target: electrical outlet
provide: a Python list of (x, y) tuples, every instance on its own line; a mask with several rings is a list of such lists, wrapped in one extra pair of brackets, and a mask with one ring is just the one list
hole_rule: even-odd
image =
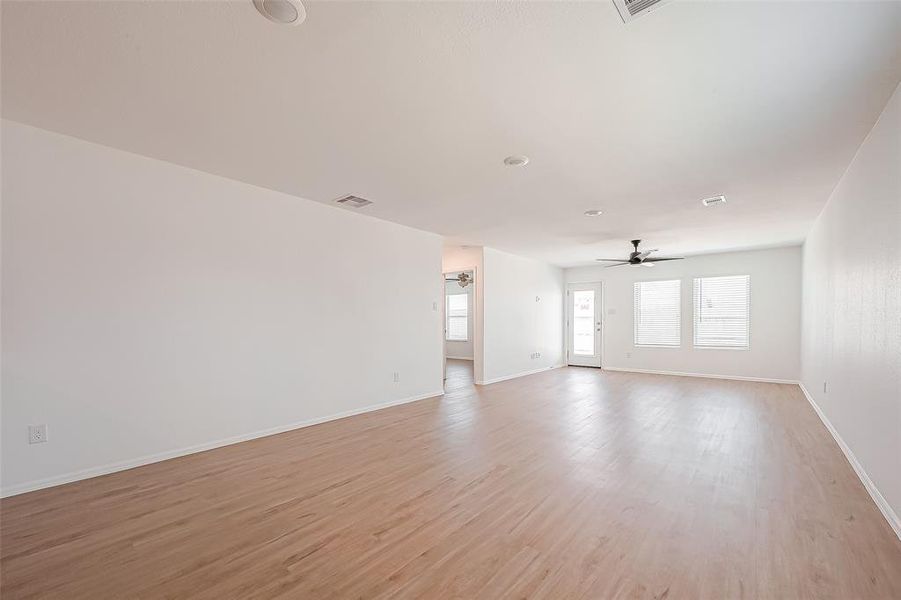
[(29, 443), (32, 444), (43, 443), (48, 440), (47, 433), (47, 427), (44, 423), (39, 425), (31, 425), (28, 427)]
[(433, 302), (432, 305), (432, 309), (433, 311), (437, 311), (438, 310), (438, 306), (437, 302)]
[(827, 383), (825, 380), (823, 383), (823, 393), (827, 393)]
[(399, 381), (399, 374), (398, 372), (394, 372), (393, 375), (393, 381), (396, 383), (400, 382)]
[(628, 359), (632, 357), (632, 353), (630, 352), (626, 352), (626, 358)]
[(541, 358), (541, 353), (539, 352), (536, 353), (536, 358)]

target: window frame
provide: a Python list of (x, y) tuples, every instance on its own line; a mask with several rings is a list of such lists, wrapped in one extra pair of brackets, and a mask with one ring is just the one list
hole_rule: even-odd
[[(633, 347), (638, 348), (649, 348), (680, 349), (682, 346), (682, 278), (668, 279), (640, 280), (633, 282)], [(636, 302), (637, 298), (636, 291), (641, 284), (652, 283), (661, 283), (663, 282), (673, 282), (677, 283), (677, 296), (676, 300), (677, 312), (677, 316), (676, 320), (678, 332), (676, 337), (677, 341), (675, 344), (642, 344), (638, 343), (638, 333), (640, 309)]]
[[(445, 292), (445, 342), (470, 342), (469, 330), (471, 314), (470, 305), (470, 292), (451, 294)], [(451, 318), (464, 318), (466, 321), (466, 325), (463, 338), (452, 338), (448, 337), (451, 331), (449, 323)], [(451, 315), (450, 312), (449, 299), (455, 296), (460, 296), (465, 298), (465, 315)]]
[[(692, 279), (692, 348), (698, 350), (715, 350), (746, 351), (750, 350), (751, 332), (751, 279), (750, 274), (734, 274), (730, 275), (713, 275), (694, 277)], [(698, 321), (699, 317), (698, 312), (698, 301), (700, 297), (698, 290), (698, 282), (705, 279), (731, 278), (744, 277), (747, 281), (746, 308), (746, 330), (745, 343), (743, 346), (703, 345), (698, 345)]]

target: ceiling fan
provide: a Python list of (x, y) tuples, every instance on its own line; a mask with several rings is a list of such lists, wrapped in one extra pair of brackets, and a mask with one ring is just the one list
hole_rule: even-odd
[(650, 254), (657, 251), (657, 249), (639, 251), (639, 245), (642, 240), (630, 240), (635, 250), (629, 254), (629, 259), (595, 259), (601, 262), (614, 262), (617, 264), (606, 265), (605, 268), (625, 265), (638, 266), (653, 267), (655, 262), (677, 260), (682, 260), (684, 257), (649, 258)]
[(455, 281), (463, 288), (467, 287), (472, 281), (472, 276), (465, 272), (461, 272), (457, 277), (449, 278), (446, 277), (445, 282)]

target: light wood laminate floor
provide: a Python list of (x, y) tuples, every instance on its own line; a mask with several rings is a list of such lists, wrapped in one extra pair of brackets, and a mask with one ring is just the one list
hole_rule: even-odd
[(841, 598), (901, 598), (901, 544), (796, 386), (620, 373), (580, 368), (562, 369), (478, 388), (465, 381), (467, 365), (451, 363), (447, 395), (3, 500), (2, 504), (2, 599), (20, 598), (481, 598)]

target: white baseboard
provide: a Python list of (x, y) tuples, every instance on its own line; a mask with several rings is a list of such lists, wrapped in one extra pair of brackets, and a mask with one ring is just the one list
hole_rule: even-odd
[(474, 361), (474, 357), (467, 357), (449, 356), (449, 355), (445, 357), (448, 359), (461, 360)]
[(900, 540), (901, 538), (901, 520), (883, 496), (838, 432), (807, 390), (803, 383), (799, 383), (799, 387), (812, 407), (834, 439), (873, 500)]
[(0, 497), (6, 497), (113, 473), (174, 458), (281, 433), (322, 423), (443, 395), (444, 391), (439, 391), (376, 404), (360, 408), (258, 431), (182, 448), (144, 456), (128, 460), (72, 472), (61, 475), (8, 486), (0, 490)]
[(564, 367), (564, 364), (559, 364), (551, 366), (517, 373), (493, 379), (481, 381), (474, 381), (478, 385), (487, 385), (504, 381), (543, 372)]
[(613, 367), (603, 366), (602, 370), (610, 371), (640, 373), (690, 377), (732, 380), (787, 384), (791, 384), (796, 385), (800, 383), (796, 380), (792, 380), (752, 377), (732, 375), (708, 374), (682, 372), (629, 368)]

